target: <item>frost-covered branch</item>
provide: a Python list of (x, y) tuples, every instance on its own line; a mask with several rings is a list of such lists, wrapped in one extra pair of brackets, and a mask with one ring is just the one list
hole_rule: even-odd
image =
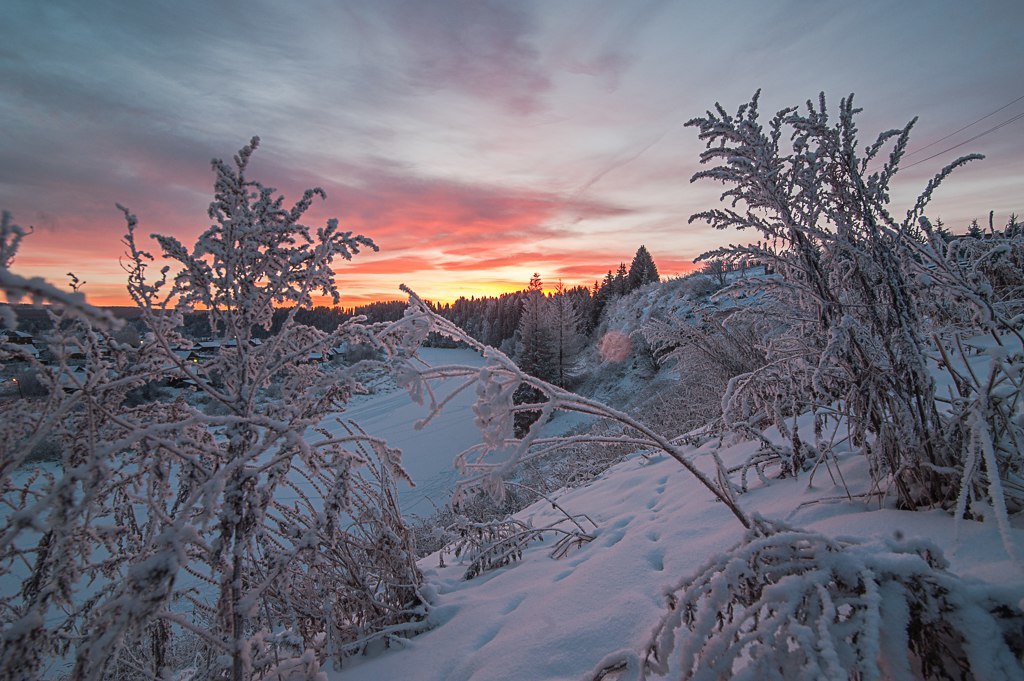
[[(503, 475), (516, 466), (549, 450), (550, 443), (540, 437), (541, 429), (548, 416), (556, 410), (592, 415), (611, 420), (638, 434), (634, 439), (642, 448), (664, 452), (681, 464), (717, 498), (725, 504), (744, 527), (750, 527), (750, 520), (736, 502), (731, 490), (718, 484), (687, 457), (684, 449), (630, 415), (595, 400), (578, 395), (525, 373), (509, 358), (499, 351), (477, 342), (451, 322), (439, 316), (410, 289), (403, 286), (410, 299), (410, 306), (402, 323), (394, 326), (390, 333), (408, 333), (411, 324), (423, 338), (430, 330), (481, 351), (486, 362), (481, 368), (459, 367), (440, 372), (427, 370), (426, 376), (473, 376), (478, 399), (473, 407), (476, 422), (483, 436), (483, 442), (456, 456), (456, 468), (471, 475), (458, 485), (456, 499), (472, 488), (482, 488), (499, 497), (504, 493)], [(397, 373), (401, 377), (400, 384), (415, 398), (422, 399), (426, 394), (423, 375), (404, 359)], [(522, 438), (515, 437), (515, 413), (524, 410), (538, 411), (540, 415)], [(520, 385), (526, 385), (543, 395), (543, 401), (516, 405), (512, 397)], [(443, 407), (444, 403), (431, 400), (427, 421)]]

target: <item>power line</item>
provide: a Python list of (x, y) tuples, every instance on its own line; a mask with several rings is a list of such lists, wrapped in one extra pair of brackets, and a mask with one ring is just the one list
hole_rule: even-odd
[(988, 134), (1019, 120), (1024, 118), (1024, 111), (1005, 121), (959, 143), (906, 166), (901, 167), (904, 170), (910, 168), (935, 158), (955, 149), (978, 139), (983, 136)]
[(1016, 99), (994, 111), (986, 115), (981, 117), (945, 136), (926, 145), (904, 155), (904, 158), (908, 158), (917, 154), (933, 146), (950, 138), (972, 126), (986, 119), (1024, 99), (1024, 94)]

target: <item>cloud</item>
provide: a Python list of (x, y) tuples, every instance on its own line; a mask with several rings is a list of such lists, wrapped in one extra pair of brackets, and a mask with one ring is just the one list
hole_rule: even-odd
[[(190, 242), (208, 223), (205, 213), (212, 184), (210, 157), (229, 157), (255, 133), (264, 139), (250, 173), (296, 200), (305, 187), (323, 185), (329, 197), (310, 212), (309, 225), (337, 215), (345, 227), (377, 239), (383, 252), (363, 255), (339, 271), (353, 297), (392, 292), (403, 277), (438, 298), (447, 290), (489, 291), (487, 281), (515, 287), (536, 268), (548, 279), (591, 280), (647, 242), (663, 275), (689, 269), (689, 257), (742, 237), (685, 222), (690, 214), (719, 204), (720, 184), (687, 184), (702, 145), (682, 122), (720, 100), (730, 111), (763, 86), (763, 113), (800, 102), (824, 88), (833, 98), (855, 89), (865, 110), (862, 130), (882, 130), (922, 114), (914, 144), (928, 143), (1008, 102), (1024, 49), (1015, 36), (1022, 14), (1020, 2), (945, 3), (942, 11), (924, 15), (912, 8), (874, 0), (833, 10), (790, 0), (784, 4), (597, 0), (585, 3), (473, 0), (382, 0), (370, 4), (316, 0), (300, 10), (286, 3), (252, 0), (241, 13), (235, 3), (146, 3), (9, 0), (1, 56), (0, 206), (38, 231), (27, 240), (16, 266), (36, 262), (58, 277), (71, 268), (97, 288), (124, 279), (116, 263), (123, 222), (113, 204), (120, 201), (140, 216), (142, 233), (163, 232)], [(955, 226), (992, 208), (1003, 214), (1019, 209), (1023, 138), (1008, 127), (962, 149), (987, 152), (990, 160), (955, 174), (939, 192), (933, 211)], [(893, 197), (902, 201), (948, 158), (909, 169)]]
[(384, 248), (430, 248), (456, 256), (469, 255), (480, 256), (480, 249), (492, 244), (503, 249), (510, 244), (526, 244), (563, 234), (562, 221), (585, 219), (593, 220), (630, 214), (630, 208), (595, 199), (573, 199), (543, 190), (480, 184), (394, 172), (379, 168), (365, 168), (359, 173), (359, 180), (350, 184), (326, 184), (331, 206), (337, 208), (339, 217), (346, 228), (362, 231), (376, 240)]
[(671, 4), (671, 0), (648, 0), (641, 2), (606, 2), (596, 8), (588, 6), (580, 15), (571, 17), (574, 23), (572, 35), (555, 48), (555, 62), (569, 73), (593, 77), (600, 80), (608, 92), (615, 91), (628, 70), (636, 64), (648, 27), (664, 16), (667, 6)]
[(433, 272), (441, 268), (437, 259), (429, 257), (413, 255), (401, 255), (394, 257), (381, 257), (376, 253), (365, 252), (365, 255), (360, 256), (349, 265), (343, 267), (361, 275), (405, 275), (414, 273)]
[(537, 22), (526, 3), (483, 2), (475, 0), (439, 0), (427, 3), (416, 0), (403, 0), (384, 3), (386, 20), (396, 35), (404, 73), (410, 83), (423, 91), (446, 89), (497, 103), (523, 115), (534, 113), (543, 107), (542, 94), (550, 88), (551, 82), (541, 61), (541, 53), (534, 43)]
[[(452, 297), (436, 289), (437, 281), (449, 289), (471, 278), (493, 295), (494, 285), (479, 283), (505, 278), (515, 286), (516, 275), (500, 274), (495, 270), (517, 268), (556, 271), (574, 256), (538, 247), (547, 240), (565, 237), (565, 223), (592, 223), (630, 215), (632, 208), (597, 199), (565, 197), (551, 191), (468, 182), (419, 175), (394, 163), (379, 161), (365, 164), (340, 163), (335, 171), (350, 181), (324, 183), (329, 200), (317, 203), (304, 222), (314, 227), (330, 217), (338, 217), (343, 229), (371, 236), (381, 249), (379, 253), (364, 252), (351, 263), (339, 263), (338, 275), (348, 297), (364, 299), (394, 298), (398, 282), (427, 282), (427, 291), (435, 298)], [(94, 206), (72, 218), (65, 215), (57, 230), (41, 230), (27, 241), (22, 264), (59, 281), (69, 262), (75, 262), (75, 272), (97, 286), (111, 287), (123, 280), (123, 273), (115, 265), (124, 225), (111, 204)], [(140, 218), (140, 234), (171, 233), (189, 243), (209, 221), (205, 214), (212, 174), (208, 169), (191, 173), (182, 187), (170, 190), (148, 158), (127, 156), (118, 162), (132, 165), (132, 200), (123, 199)], [(262, 149), (254, 156), (250, 176), (274, 185), (273, 177), (289, 176), (290, 164)], [(314, 172), (295, 171), (284, 190), (288, 203), (298, 199)], [(174, 201), (175, 191), (195, 194), (193, 203)]]
[[(614, 274), (620, 262), (624, 262), (628, 268), (633, 256), (610, 251), (603, 254), (595, 254), (586, 252), (562, 253), (556, 267), (547, 278), (549, 280), (561, 278), (570, 281), (590, 282), (602, 279), (609, 270)], [(696, 267), (690, 259), (670, 255), (654, 253), (653, 256), (661, 276), (676, 276), (690, 272)]]

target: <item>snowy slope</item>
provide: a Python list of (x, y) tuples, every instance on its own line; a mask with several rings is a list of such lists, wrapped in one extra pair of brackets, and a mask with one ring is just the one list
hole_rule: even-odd
[[(447, 567), (439, 567), (437, 554), (422, 560), (433, 605), (429, 620), (434, 629), (387, 649), (345, 661), (330, 677), (336, 681), (419, 680), (586, 679), (603, 657), (620, 649), (641, 650), (664, 609), (666, 590), (697, 570), (712, 555), (728, 548), (742, 538), (742, 526), (674, 461), (662, 456), (648, 460), (636, 455), (612, 468), (587, 487), (569, 491), (557, 500), (570, 512), (587, 514), (599, 525), (595, 540), (558, 561), (548, 557), (553, 538), (528, 550), (520, 562), (467, 581), (462, 579), (465, 568), (447, 556)], [(955, 573), (1003, 585), (1018, 598), (1024, 597), (1024, 571), (1007, 558), (995, 525), (962, 521), (957, 544), (950, 515), (940, 512), (902, 512), (879, 507), (879, 502), (847, 501), (843, 487), (834, 485), (822, 469), (809, 489), (807, 477), (754, 484), (740, 500), (744, 509), (833, 536), (928, 538), (945, 550)], [(845, 480), (853, 493), (867, 491), (868, 477), (861, 457), (841, 457)], [(539, 527), (561, 517), (544, 501), (518, 514)], [(720, 451), (725, 460), (738, 460), (753, 452), (753, 443), (742, 443)], [(709, 471), (712, 464), (706, 446), (692, 454)], [(1018, 551), (1024, 552), (1024, 530), (1012, 530)]]
[[(398, 489), (399, 502), (404, 514), (431, 515), (434, 504), (444, 506), (458, 478), (452, 464), (455, 454), (481, 441), (479, 433), (473, 425), (470, 407), (476, 394), (471, 390), (456, 396), (446, 409), (423, 428), (417, 430), (416, 423), (428, 415), (427, 407), (413, 402), (405, 391), (371, 395), (352, 403), (342, 416), (359, 424), (367, 433), (385, 438), (390, 446), (401, 449), (403, 453), (402, 463), (417, 485), (413, 488), (401, 482)], [(421, 348), (418, 352), (422, 359), (432, 365), (457, 364), (480, 366), (484, 360), (476, 352), (466, 349)], [(432, 384), (440, 399), (456, 388), (462, 381), (452, 379)], [(324, 424), (329, 429), (339, 433), (340, 427), (328, 421)]]
[[(431, 602), (428, 632), (345, 661), (328, 675), (334, 681), (375, 681), (385, 679), (480, 681), (506, 679), (589, 679), (603, 658), (620, 650), (641, 652), (666, 608), (666, 592), (697, 572), (714, 555), (732, 548), (743, 537), (742, 525), (672, 458), (634, 454), (583, 488), (564, 491), (556, 499), (569, 513), (586, 515), (597, 524), (593, 541), (557, 560), (550, 556), (556, 535), (529, 547), (520, 561), (469, 580), (463, 578), (467, 566), (451, 555), (425, 557), (420, 564), (426, 576), (425, 594)], [(810, 475), (762, 483), (751, 473), (750, 491), (739, 498), (744, 510), (833, 537), (862, 539), (927, 539), (946, 552), (952, 573), (1000, 586), (1015, 601), (1024, 601), (1024, 568), (1010, 560), (994, 522), (954, 521), (947, 512), (899, 512), (886, 500), (873, 496), (864, 458), (837, 451), (845, 485), (822, 465), (809, 485)], [(578, 389), (621, 407), (662, 389), (672, 378), (670, 372), (651, 369), (637, 347), (623, 362), (606, 361), (593, 348), (583, 361), (587, 376)], [(613, 303), (598, 334), (617, 331), (636, 340), (638, 331), (655, 310), (668, 310), (679, 319), (707, 298), (689, 296), (682, 280), (640, 290)], [(460, 444), (477, 438), (467, 402), (445, 412), (445, 437), (428, 442), (413, 439), (405, 460), (411, 464), (414, 449), (438, 465), (453, 458)], [(563, 518), (543, 500), (516, 515), (525, 522), (540, 528)], [(728, 464), (742, 462), (758, 448), (754, 442), (733, 442), (717, 451)], [(712, 470), (711, 442), (689, 453), (706, 472)], [(1010, 531), (1018, 555), (1024, 555), (1024, 529)], [(451, 485), (454, 475), (439, 467), (433, 479)], [(386, 417), (379, 424), (381, 435), (389, 431)]]
[[(477, 395), (471, 388), (455, 396), (445, 409), (422, 427), (416, 427), (428, 414), (427, 407), (412, 401), (407, 392), (398, 390), (361, 396), (352, 401), (339, 417), (356, 423), (369, 434), (385, 438), (390, 446), (403, 450), (402, 464), (416, 484), (413, 488), (401, 480), (398, 484), (398, 499), (404, 515), (430, 516), (436, 508), (446, 505), (459, 478), (453, 464), (456, 454), (482, 441), (474, 424), (471, 406)], [(482, 366), (483, 358), (473, 350), (424, 347), (418, 350), (418, 356), (432, 366), (451, 365)], [(559, 414), (546, 425), (544, 431), (546, 435), (558, 435), (587, 420), (579, 415)], [(430, 383), (438, 400), (444, 399), (464, 381), (457, 379), (449, 379)], [(322, 427), (339, 436), (344, 430), (333, 417), (325, 420)]]

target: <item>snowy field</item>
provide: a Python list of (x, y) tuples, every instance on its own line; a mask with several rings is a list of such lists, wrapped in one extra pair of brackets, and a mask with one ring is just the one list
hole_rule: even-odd
[[(634, 454), (584, 487), (566, 491), (556, 499), (571, 514), (585, 514), (597, 524), (593, 540), (558, 560), (551, 558), (554, 535), (528, 548), (520, 561), (469, 580), (463, 578), (467, 566), (451, 555), (430, 555), (419, 563), (425, 575), (424, 593), (431, 605), (426, 633), (343, 661), (338, 668), (327, 662), (331, 681), (378, 681), (384, 679), (468, 681), (589, 679), (605, 656), (622, 650), (641, 652), (665, 609), (667, 591), (698, 571), (712, 557), (740, 541), (744, 528), (672, 458)], [(808, 477), (753, 483), (739, 503), (748, 512), (835, 537), (928, 539), (943, 549), (954, 573), (998, 586), (1015, 601), (1024, 602), (1024, 569), (1009, 558), (994, 523), (960, 521), (958, 529), (947, 512), (901, 512), (875, 497), (851, 501), (823, 467), (808, 486)], [(472, 387), (459, 395), (422, 430), (415, 427), (427, 412), (400, 389), (356, 398), (342, 416), (403, 450), (403, 462), (417, 486), (399, 483), (399, 498), (405, 514), (426, 516), (446, 502), (458, 478), (451, 461), (462, 450), (480, 441), (470, 408), (476, 396)], [(844, 480), (854, 496), (868, 492), (871, 485), (863, 456), (839, 454)], [(481, 364), (481, 358), (471, 350), (426, 349), (420, 352), (429, 364)], [(535, 527), (547, 526), (563, 517), (543, 500), (516, 515)], [(738, 463), (756, 451), (757, 443), (741, 442), (718, 451), (727, 463)], [(714, 470), (709, 444), (689, 454), (707, 472)], [(577, 422), (569, 416), (548, 424), (549, 434), (563, 432)], [(432, 384), (441, 399), (461, 384), (459, 380)], [(1018, 555), (1024, 555), (1024, 528), (1010, 531)]]
[[(471, 681), (587, 679), (605, 655), (622, 650), (641, 651), (665, 608), (667, 590), (694, 573), (712, 556), (740, 541), (744, 531), (734, 517), (673, 460), (660, 456), (647, 459), (635, 454), (587, 486), (567, 492), (557, 500), (569, 513), (589, 515), (599, 526), (594, 541), (558, 560), (550, 558), (553, 537), (528, 549), (521, 561), (466, 581), (457, 558), (445, 556), (446, 567), (440, 567), (437, 553), (421, 560), (432, 605), (430, 631), (386, 649), (350, 659), (329, 675), (333, 681), (379, 681), (383, 679), (414, 679), (418, 681)], [(835, 537), (928, 539), (943, 548), (955, 574), (999, 585), (1016, 600), (1024, 597), (1024, 570), (1008, 558), (995, 524), (961, 521), (957, 540), (952, 519), (946, 512), (903, 512), (880, 507), (879, 500), (849, 501), (843, 486), (834, 484), (825, 470), (819, 470), (811, 488), (806, 475), (764, 484), (755, 481), (740, 501), (745, 510)], [(863, 457), (848, 454), (840, 457), (846, 482), (855, 495), (871, 485)], [(561, 517), (547, 502), (539, 502), (517, 515), (537, 527)], [(740, 461), (757, 448), (748, 441), (720, 451), (726, 461)], [(691, 454), (705, 471), (713, 469), (707, 446)], [(1024, 553), (1024, 529), (1011, 531), (1018, 553)]]

